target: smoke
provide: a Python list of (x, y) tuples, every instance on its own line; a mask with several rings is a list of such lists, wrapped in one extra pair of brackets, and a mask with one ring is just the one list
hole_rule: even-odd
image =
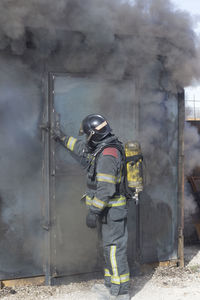
[[(175, 10), (169, 1), (158, 0), (150, 1), (138, 1), (131, 5), (128, 1), (112, 0), (60, 0), (56, 2), (51, 0), (46, 1), (34, 0), (27, 1), (23, 0), (3, 0), (0, 4), (0, 49), (8, 49), (15, 55), (34, 55), (33, 60), (49, 56), (61, 48), (64, 52), (63, 58), (64, 66), (73, 69), (79, 65), (87, 69), (88, 62), (96, 72), (105, 74), (113, 73), (113, 69), (117, 69), (116, 76), (122, 77), (128, 74), (136, 74), (145, 82), (151, 71), (152, 63), (160, 59), (161, 68), (168, 76), (168, 85), (165, 89), (175, 92), (181, 87), (189, 85), (192, 79), (199, 77), (198, 56), (198, 50), (195, 43), (195, 35), (192, 29), (192, 20), (188, 14)], [(69, 31), (77, 31), (77, 37), (70, 36)], [(101, 58), (101, 64), (98, 63)]]
[(186, 121), (185, 130), (185, 175), (187, 176), (192, 175), (192, 171), (197, 167), (200, 167), (199, 155), (200, 151), (200, 136), (197, 128), (191, 125), (187, 122)]
[(193, 225), (190, 224), (199, 223), (199, 208), (198, 210), (197, 202), (195, 201), (193, 192), (191, 187), (188, 181), (188, 176), (191, 176), (196, 168), (200, 167), (199, 155), (200, 151), (200, 136), (197, 128), (193, 126), (188, 122), (186, 122), (185, 125), (185, 193), (184, 197), (185, 205), (184, 203), (185, 221), (185, 228), (186, 226), (185, 234), (186, 238), (188, 238), (195, 234), (195, 229)]
[[(170, 175), (176, 176), (177, 151), (177, 108), (170, 109), (171, 101), (175, 100), (175, 94), (194, 80), (198, 80), (200, 73), (197, 38), (192, 28), (194, 22), (187, 13), (175, 10), (170, 2), (166, 0), (131, 1), (109, 0), (0, 0), (0, 60), (1, 68), (0, 72), (1, 92), (0, 98), (1, 134), (1, 158), (2, 165), (0, 190), (4, 212), (2, 219), (4, 224), (2, 236), (7, 239), (7, 235), (17, 243), (17, 237), (14, 229), (16, 224), (20, 224), (21, 236), (26, 235), (27, 243), (24, 248), (27, 254), (32, 250), (35, 239), (35, 232), (39, 232), (39, 227), (42, 222), (42, 217), (39, 211), (42, 194), (42, 182), (41, 178), (42, 152), (41, 136), (38, 130), (44, 103), (43, 99), (45, 95), (43, 81), (47, 71), (79, 73), (91, 73), (98, 77), (117, 79), (133, 78), (136, 86), (140, 93), (142, 111), (140, 128), (141, 132), (140, 140), (147, 162), (147, 181), (148, 193), (159, 208), (159, 201), (163, 196), (163, 200), (174, 199), (175, 182), (168, 181)], [(185, 144), (193, 144), (194, 154), (188, 149), (187, 170), (191, 171), (197, 161), (199, 139), (191, 128)], [(24, 225), (29, 223), (31, 217), (33, 229), (30, 236), (28, 230), (24, 233)], [(24, 215), (21, 223), (14, 217), (15, 213), (19, 215), (22, 210)], [(36, 257), (40, 249), (40, 244), (35, 251)], [(7, 251), (2, 247), (2, 256)], [(196, 139), (189, 140), (192, 134)], [(171, 206), (168, 210), (171, 217)], [(14, 192), (18, 189), (24, 192)], [(10, 220), (17, 220), (13, 224)], [(164, 215), (165, 209), (161, 207)]]
[[(21, 60), (11, 56), (1, 54), (0, 59), (1, 70), (0, 73), (1, 91), (0, 98), (0, 120), (1, 128), (0, 137), (1, 141), (0, 150), (0, 155), (1, 167), (0, 174), (1, 236), (1, 255), (2, 259), (0, 276), (4, 278), (15, 271), (15, 276), (30, 275), (35, 272), (34, 268), (28, 267), (34, 262), (35, 266), (41, 259), (42, 252), (40, 248), (42, 244), (41, 223), (42, 216), (41, 215), (42, 172), (41, 168), (42, 162), (42, 148), (38, 128), (41, 110), (41, 99), (40, 82), (32, 71)], [(34, 242), (35, 232), (37, 232), (37, 243)], [(37, 254), (37, 260), (33, 256)]]

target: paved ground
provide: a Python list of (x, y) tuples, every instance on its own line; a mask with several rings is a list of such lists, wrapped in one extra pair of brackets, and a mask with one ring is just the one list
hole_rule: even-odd
[[(185, 248), (185, 267), (183, 268), (172, 267), (162, 268), (157, 268), (148, 274), (142, 275), (134, 278), (131, 283), (131, 299), (136, 300), (200, 300), (200, 245), (196, 246), (188, 247)], [(91, 288), (95, 282), (102, 282), (102, 281), (89, 281), (80, 283), (76, 283), (54, 287), (40, 286), (9, 288), (4, 288), (0, 290), (0, 298), (6, 300), (38, 300), (42, 299), (55, 300), (98, 300), (102, 299), (95, 294), (91, 292)]]

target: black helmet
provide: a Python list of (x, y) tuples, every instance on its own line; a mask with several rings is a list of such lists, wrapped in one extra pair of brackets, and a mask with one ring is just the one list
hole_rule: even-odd
[(89, 114), (82, 122), (81, 127), (79, 133), (81, 135), (86, 134), (87, 136), (87, 142), (98, 142), (105, 138), (106, 136), (110, 134), (112, 130), (109, 125), (107, 121), (102, 115), (94, 114)]

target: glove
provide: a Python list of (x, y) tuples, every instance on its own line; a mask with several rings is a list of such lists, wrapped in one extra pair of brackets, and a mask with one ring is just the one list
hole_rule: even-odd
[(55, 127), (51, 129), (52, 138), (56, 141), (62, 141), (64, 140), (66, 136), (65, 135), (59, 127)]
[(90, 228), (95, 228), (97, 227), (97, 223), (98, 215), (90, 210), (89, 211), (86, 218), (86, 225)]

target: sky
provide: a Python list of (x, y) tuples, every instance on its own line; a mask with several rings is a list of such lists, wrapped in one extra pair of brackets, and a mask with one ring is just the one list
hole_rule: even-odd
[(184, 10), (188, 12), (193, 16), (195, 20), (198, 19), (199, 19), (199, 22), (196, 23), (195, 30), (199, 35), (200, 33), (200, 1), (198, 0), (171, 0), (171, 1), (175, 6), (178, 9)]
[(183, 10), (189, 11), (190, 13), (195, 15), (196, 14), (200, 14), (200, 1), (198, 0), (172, 0), (170, 1), (179, 8)]

